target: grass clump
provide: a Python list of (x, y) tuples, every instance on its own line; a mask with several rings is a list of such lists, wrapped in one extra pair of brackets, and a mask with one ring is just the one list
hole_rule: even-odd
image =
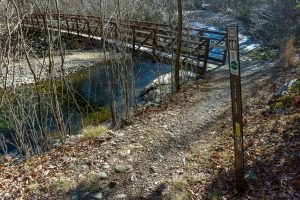
[(63, 179), (59, 179), (55, 181), (54, 181), (51, 186), (51, 188), (57, 191), (67, 192), (70, 188), (71, 186), (71, 182), (69, 180)]
[(88, 127), (83, 129), (82, 132), (84, 138), (87, 139), (94, 139), (107, 132), (108, 130), (108, 128), (104, 126), (98, 126), (96, 127)]
[(28, 188), (30, 191), (37, 191), (39, 187), (39, 184), (37, 183), (33, 183), (29, 185)]

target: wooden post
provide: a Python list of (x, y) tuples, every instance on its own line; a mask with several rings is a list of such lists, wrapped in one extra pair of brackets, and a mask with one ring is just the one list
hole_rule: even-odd
[(205, 51), (204, 60), (204, 74), (206, 72), (208, 63), (209, 51), (210, 43), (210, 39), (206, 39)]
[(199, 46), (195, 48), (198, 48), (194, 50), (196, 50), (197, 58), (197, 67), (200, 67), (200, 63), (201, 53), (200, 55), (202, 48), (202, 44), (200, 40), (197, 41), (201, 44), (197, 45)]
[(234, 145), (235, 153), (235, 158), (236, 180), (236, 186), (239, 192), (243, 192), (245, 188), (244, 173), (244, 160), (243, 137), (243, 126), (242, 105), (241, 82), (241, 75), (239, 53), (239, 48), (238, 27), (236, 26), (227, 27), (227, 46), (229, 53), (229, 63), (230, 73), (231, 93), (232, 104), (233, 126)]
[(202, 30), (199, 30), (197, 34), (198, 39), (199, 38), (203, 37), (204, 34)]
[[(92, 32), (94, 36), (98, 36), (97, 34), (98, 28), (100, 27), (96, 26), (96, 29), (95, 27), (93, 32), (92, 30)], [(100, 35), (98, 35), (101, 36), (101, 32)]]
[(132, 31), (134, 31), (132, 33), (133, 37), (132, 46), (132, 58), (135, 54), (136, 42), (136, 35), (135, 37), (136, 33), (135, 29), (134, 27)]
[(70, 31), (68, 18), (66, 18), (66, 22), (68, 35), (70, 35)]
[(36, 19), (36, 23), (38, 29), (39, 26), (39, 20), (37, 15), (35, 15)]
[(90, 28), (90, 24), (88, 20), (86, 21), (87, 23), (88, 34), (89, 40), (91, 35)]
[(76, 25), (77, 35), (79, 38), (79, 28), (78, 19), (74, 19), (76, 20)]
[(222, 60), (222, 65), (225, 65), (226, 64), (226, 60), (228, 51), (226, 50), (224, 50), (223, 61)]
[(152, 50), (153, 62), (156, 62), (157, 61), (157, 57), (156, 53), (157, 49), (157, 28), (153, 30), (153, 35)]

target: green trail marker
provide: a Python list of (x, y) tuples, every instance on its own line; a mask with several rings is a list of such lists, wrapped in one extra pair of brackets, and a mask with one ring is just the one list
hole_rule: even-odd
[(231, 89), (232, 108), (233, 122), (233, 128), (235, 156), (236, 181), (236, 186), (239, 192), (243, 192), (245, 188), (244, 173), (244, 161), (243, 138), (243, 127), (242, 106), (241, 83), (240, 63), (239, 54), (239, 47), (238, 30), (238, 26), (228, 26), (227, 29), (227, 46), (229, 54), (230, 81)]
[(231, 64), (232, 71), (233, 70), (237, 70), (238, 68), (238, 63), (236, 61), (232, 61)]

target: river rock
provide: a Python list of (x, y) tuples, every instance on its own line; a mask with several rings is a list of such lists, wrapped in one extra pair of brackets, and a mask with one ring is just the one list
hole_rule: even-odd
[(102, 168), (105, 169), (109, 169), (110, 167), (111, 166), (106, 163), (103, 163)]
[(97, 193), (93, 193), (89, 195), (92, 199), (103, 199), (103, 193), (101, 192), (95, 192)]
[(80, 199), (78, 195), (76, 194), (72, 196), (71, 199), (72, 200), (79, 200)]
[(131, 165), (125, 164), (121, 164), (123, 165), (119, 165), (115, 167), (116, 172), (121, 173), (129, 173), (133, 171), (133, 166)]
[(101, 179), (107, 179), (108, 177), (107, 173), (103, 172), (99, 172), (101, 173), (97, 174), (97, 177)]
[(116, 197), (116, 199), (126, 199), (128, 196), (129, 195), (123, 194), (118, 194)]

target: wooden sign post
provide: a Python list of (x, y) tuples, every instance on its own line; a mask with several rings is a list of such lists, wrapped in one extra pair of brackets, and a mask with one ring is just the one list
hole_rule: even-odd
[(239, 48), (238, 27), (236, 26), (228, 26), (227, 29), (227, 44), (229, 55), (230, 80), (231, 88), (232, 109), (233, 121), (234, 146), (235, 150), (235, 158), (236, 180), (236, 186), (239, 192), (243, 191), (245, 187), (244, 176), (244, 161), (243, 138), (243, 122), (242, 111), (241, 78), (240, 64), (239, 53)]

